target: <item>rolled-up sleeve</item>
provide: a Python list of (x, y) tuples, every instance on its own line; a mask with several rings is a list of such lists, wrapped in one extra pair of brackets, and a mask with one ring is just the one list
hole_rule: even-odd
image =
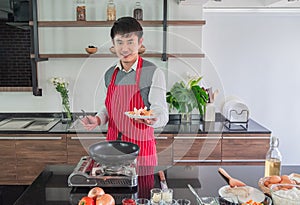
[(168, 108), (166, 100), (166, 83), (165, 76), (162, 70), (157, 68), (153, 74), (152, 82), (149, 93), (148, 99), (150, 104), (150, 108), (156, 116), (157, 117), (157, 121), (151, 126), (154, 128), (162, 127), (167, 124), (169, 119), (169, 115)]

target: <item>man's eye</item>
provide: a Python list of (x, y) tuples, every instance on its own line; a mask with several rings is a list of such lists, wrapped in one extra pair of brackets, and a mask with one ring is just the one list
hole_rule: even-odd
[(124, 43), (120, 42), (117, 42), (118, 45), (122, 45)]

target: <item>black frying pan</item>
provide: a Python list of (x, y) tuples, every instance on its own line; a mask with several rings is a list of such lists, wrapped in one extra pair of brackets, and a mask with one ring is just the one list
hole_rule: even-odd
[(119, 166), (133, 162), (137, 157), (139, 152), (139, 146), (133, 143), (122, 141), (103, 141), (105, 142), (101, 142), (93, 144), (89, 147), (89, 154), (94, 160), (102, 165), (111, 166)]

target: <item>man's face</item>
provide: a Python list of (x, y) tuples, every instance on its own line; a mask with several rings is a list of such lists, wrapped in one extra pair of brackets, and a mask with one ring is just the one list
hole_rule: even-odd
[(131, 34), (122, 35), (118, 34), (114, 36), (113, 42), (117, 56), (119, 57), (122, 63), (134, 63), (137, 58), (138, 54), (138, 51), (142, 44), (143, 39), (138, 39), (138, 36), (134, 33), (129, 33)]

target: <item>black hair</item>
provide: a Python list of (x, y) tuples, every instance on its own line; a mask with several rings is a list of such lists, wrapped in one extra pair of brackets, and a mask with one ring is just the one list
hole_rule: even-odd
[(110, 35), (112, 40), (113, 38), (114, 40), (115, 35), (119, 34), (120, 35), (124, 35), (129, 34), (134, 32), (138, 37), (139, 40), (143, 35), (143, 29), (139, 22), (134, 18), (132, 17), (122, 17), (115, 21), (111, 29)]

